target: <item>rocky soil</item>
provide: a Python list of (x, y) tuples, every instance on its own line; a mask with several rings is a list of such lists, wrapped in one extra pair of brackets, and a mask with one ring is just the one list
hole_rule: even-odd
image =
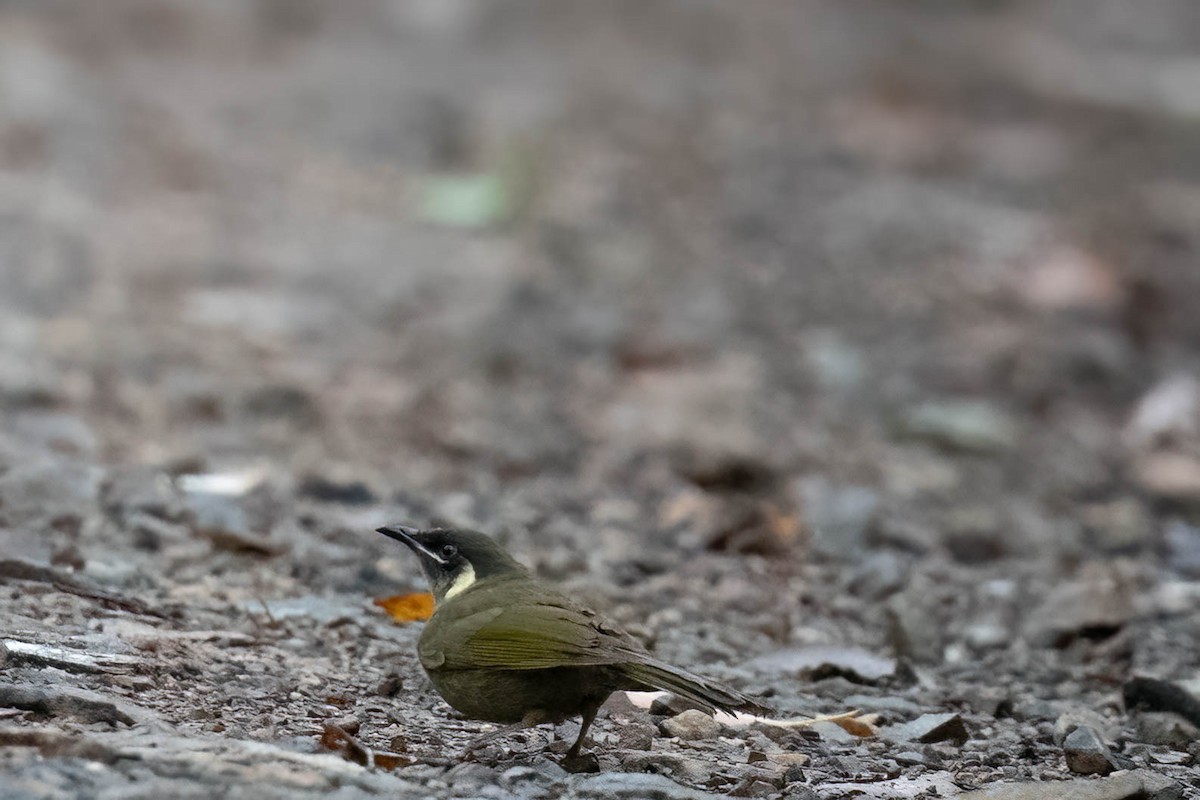
[[(1175, 798), (1200, 796), (1200, 109), (1198, 6), (1189, 0), (1109, 1), (647, 3), (267, 0), (219, 4), (156, 0), (76, 3), (0, 3), (0, 798), (701, 798)], [(372, 529), (392, 521), (472, 526), (496, 536), (539, 573), (605, 610), (668, 660), (767, 698), (774, 720), (708, 719), (665, 697), (615, 696), (593, 729), (592, 760), (562, 766), (575, 725), (540, 728), (459, 757), (486, 725), (457, 718), (433, 693), (414, 656), (421, 623), (396, 625), (373, 600), (424, 588), (414, 559)], [(858, 710), (857, 723), (797, 721)]]

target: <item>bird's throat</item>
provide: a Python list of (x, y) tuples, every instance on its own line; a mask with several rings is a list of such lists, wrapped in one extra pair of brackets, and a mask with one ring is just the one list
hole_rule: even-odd
[(467, 589), (475, 583), (476, 575), (474, 568), (468, 563), (455, 577), (443, 595), (443, 600), (448, 600), (453, 598)]

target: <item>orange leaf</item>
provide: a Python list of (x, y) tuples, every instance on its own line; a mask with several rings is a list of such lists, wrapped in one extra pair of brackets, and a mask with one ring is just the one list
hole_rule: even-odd
[(402, 623), (427, 620), (432, 616), (434, 608), (434, 600), (431, 593), (411, 593), (375, 599), (374, 603), (384, 609), (392, 618), (395, 622)]
[(877, 723), (880, 715), (874, 714), (868, 714), (859, 716), (843, 716), (830, 720), (848, 733), (854, 736), (863, 738), (876, 736), (878, 732)]

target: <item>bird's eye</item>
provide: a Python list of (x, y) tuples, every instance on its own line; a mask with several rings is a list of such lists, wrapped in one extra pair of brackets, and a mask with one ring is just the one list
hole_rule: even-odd
[(450, 559), (457, 555), (458, 551), (457, 546), (453, 544), (445, 544), (441, 550), (441, 556), (445, 559)]

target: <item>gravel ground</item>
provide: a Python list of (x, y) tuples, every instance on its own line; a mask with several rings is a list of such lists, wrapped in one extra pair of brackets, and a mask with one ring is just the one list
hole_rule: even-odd
[[(383, 2), (117, 0), (0, 4), (0, 798), (700, 798), (1200, 798), (1200, 79), (1200, 7), (1189, 0), (993, 0), (989, 2)], [(576, 725), (538, 728), (459, 758), (485, 724), (459, 719), (433, 692), (414, 655), (421, 624), (395, 624), (372, 600), (424, 588), (415, 560), (372, 529), (391, 521), (475, 527), (499, 538), (538, 573), (609, 613), (667, 660), (767, 698), (775, 720), (702, 719), (667, 698), (614, 696), (593, 729), (590, 772), (560, 766)], [(783, 722), (855, 711), (858, 724)], [(336, 744), (335, 725), (377, 756)]]

